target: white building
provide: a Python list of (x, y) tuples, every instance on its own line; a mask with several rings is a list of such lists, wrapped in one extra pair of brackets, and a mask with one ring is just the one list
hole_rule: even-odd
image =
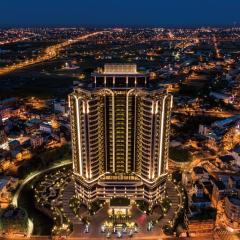
[(216, 99), (221, 100), (226, 103), (232, 103), (233, 101), (233, 97), (222, 93), (214, 92), (210, 92), (209, 96), (210, 96)]
[(52, 126), (50, 124), (46, 123), (41, 123), (40, 126), (40, 131), (48, 133), (51, 133), (52, 131)]
[(66, 104), (65, 100), (60, 100), (62, 101), (54, 101), (54, 111), (56, 112), (60, 112), (64, 114), (66, 113)]
[(42, 145), (44, 141), (43, 137), (40, 135), (33, 135), (30, 140), (32, 148), (36, 148)]

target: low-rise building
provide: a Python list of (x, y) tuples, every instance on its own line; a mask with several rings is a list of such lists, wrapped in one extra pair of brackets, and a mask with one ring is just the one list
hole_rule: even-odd
[(240, 166), (240, 144), (237, 144), (230, 152), (230, 153), (233, 157), (235, 160), (235, 164), (238, 166)]
[(54, 103), (54, 110), (55, 112), (59, 112), (63, 114), (65, 114), (67, 110), (67, 106), (65, 100), (58, 100), (60, 101), (55, 100)]
[(18, 140), (14, 140), (10, 142), (9, 143), (9, 149), (12, 151), (19, 150), (21, 146), (20, 142)]
[(226, 222), (230, 228), (236, 229), (240, 230), (240, 198), (231, 196), (227, 196), (225, 199), (225, 213), (227, 220)]
[(5, 171), (10, 167), (11, 163), (10, 159), (5, 158), (1, 158), (0, 156), (0, 170)]
[(43, 145), (44, 141), (44, 139), (42, 135), (40, 134), (36, 134), (32, 136), (30, 140), (31, 144), (31, 147), (34, 149)]
[(38, 130), (41, 123), (41, 120), (36, 118), (32, 118), (31, 120), (27, 121), (25, 125), (26, 125), (25, 128), (26, 132), (29, 134), (37, 130), (37, 128)]
[(190, 172), (184, 171), (182, 174), (182, 183), (185, 188), (189, 188), (192, 187), (192, 176)]
[(230, 96), (226, 94), (222, 93), (214, 92), (210, 92), (209, 96), (210, 96), (218, 100), (220, 100), (224, 102), (225, 103), (232, 103), (234, 99), (233, 96)]
[(231, 155), (222, 155), (224, 156), (219, 156), (217, 160), (217, 163), (219, 163), (221, 169), (224, 169), (231, 165), (233, 165), (235, 161), (234, 157)]
[(194, 167), (193, 170), (192, 174), (192, 178), (194, 182), (199, 181), (207, 180), (209, 179), (209, 175), (205, 168), (200, 166), (196, 166), (198, 167)]
[(201, 234), (208, 233), (212, 233), (213, 229), (214, 229), (215, 221), (211, 219), (207, 220), (201, 220), (189, 219), (188, 221), (187, 230), (188, 234), (193, 237), (198, 235)]
[(26, 160), (30, 159), (32, 155), (30, 151), (27, 149), (23, 149), (21, 150), (12, 150), (11, 152), (12, 160), (15, 161), (19, 161)]
[(204, 125), (200, 124), (199, 127), (199, 134), (200, 134), (207, 137), (208, 135), (209, 137), (209, 133), (211, 132), (211, 129), (208, 127)]
[(225, 185), (222, 181), (218, 180), (214, 180), (212, 181), (213, 185), (212, 200), (213, 207), (217, 207), (219, 201), (224, 199), (225, 195), (226, 197), (227, 190)]
[(7, 141), (7, 137), (4, 126), (2, 125), (0, 125), (0, 145), (6, 142)]
[(40, 130), (40, 131), (48, 133), (52, 133), (52, 126), (50, 124), (46, 123), (41, 123), (39, 128)]
[(196, 182), (198, 183), (195, 183), (195, 191), (196, 197), (200, 198), (203, 197), (204, 191), (203, 192), (203, 187), (200, 183)]
[(7, 208), (11, 202), (12, 198), (12, 194), (11, 191), (16, 188), (18, 184), (18, 180), (14, 178), (9, 177), (5, 177), (0, 179), (0, 208)]
[(201, 209), (200, 209), (196, 207), (190, 207), (187, 212), (184, 216), (184, 222), (187, 230), (186, 230), (190, 237), (192, 237), (196, 235), (207, 233), (212, 233), (215, 226), (216, 212), (217, 211), (213, 208), (209, 207)]
[(199, 208), (203, 208), (210, 207), (211, 205), (211, 201), (208, 195), (204, 193), (200, 196), (197, 196), (197, 194), (193, 194), (190, 201), (191, 206), (195, 206)]
[(4, 209), (1, 213), (1, 224), (2, 232), (7, 238), (16, 239), (16, 238), (25, 236), (26, 237), (28, 229), (28, 217), (27, 213), (24, 209), (18, 208), (12, 207), (14, 206), (9, 206), (8, 208)]

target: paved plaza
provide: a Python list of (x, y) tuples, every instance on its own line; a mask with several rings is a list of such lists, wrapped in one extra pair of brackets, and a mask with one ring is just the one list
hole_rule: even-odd
[[(179, 206), (182, 202), (181, 196), (178, 190), (172, 182), (168, 181), (167, 184), (167, 194), (172, 204), (170, 208), (166, 214), (154, 226), (151, 231), (147, 231), (148, 224), (151, 220), (155, 221), (161, 216), (159, 212), (154, 210), (152, 214), (148, 215), (143, 212), (137, 208), (138, 207), (133, 203), (131, 210), (132, 216), (129, 221), (136, 223), (138, 227), (138, 232), (133, 233), (133, 238), (137, 239), (146, 236), (164, 236), (162, 229), (163, 226), (173, 221), (179, 209)], [(77, 217), (75, 215), (69, 206), (69, 201), (74, 195), (74, 184), (72, 180), (65, 188), (63, 192), (63, 203), (64, 213), (73, 224), (73, 230), (69, 237), (73, 238), (78, 237), (82, 237), (87, 236), (92, 238), (106, 238), (108, 232), (102, 233), (101, 230), (101, 226), (109, 219), (108, 214), (109, 204), (106, 203), (95, 215), (89, 215), (88, 210), (80, 212), (81, 218), (86, 218), (89, 222), (89, 232), (85, 234), (86, 225)], [(123, 233), (123, 238), (128, 238), (127, 233)], [(115, 234), (111, 234), (111, 239), (118, 236)]]

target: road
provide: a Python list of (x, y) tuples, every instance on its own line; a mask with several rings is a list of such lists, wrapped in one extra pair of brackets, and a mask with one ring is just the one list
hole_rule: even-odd
[[(26, 177), (23, 181), (14, 195), (12, 202), (12, 205), (17, 207), (18, 205), (18, 200), (21, 192), (26, 185), (27, 184), (36, 177), (51, 170), (64, 166), (71, 164), (71, 162), (67, 161), (65, 161), (61, 163), (48, 168), (41, 171), (35, 172)], [(30, 237), (33, 231), (33, 223), (29, 218), (28, 221), (28, 232), (27, 236)]]
[[(196, 43), (196, 42), (203, 41), (207, 41), (212, 42), (214, 41), (212, 37), (213, 36), (205, 37), (193, 37), (195, 36), (179, 37), (174, 36), (168, 37), (164, 36), (161, 34), (156, 36), (155, 35), (152, 39), (152, 40), (165, 41), (185, 41), (189, 42), (192, 41)], [(238, 35), (237, 37), (233, 37), (219, 38), (220, 37), (216, 38), (215, 36), (215, 40), (218, 42), (231, 42), (240, 41), (240, 37)]]
[(201, 110), (185, 109), (176, 109), (178, 110), (174, 110), (173, 113), (178, 113), (187, 114), (196, 115), (194, 116), (199, 115), (209, 116), (225, 118), (234, 116), (234, 115), (238, 113), (234, 112), (219, 111), (207, 110)]
[(19, 37), (21, 38), (11, 39), (0, 41), (0, 46), (3, 46), (8, 44), (12, 44), (20, 42), (26, 41), (30, 39), (29, 37)]
[(56, 44), (52, 46), (46, 48), (43, 53), (41, 53), (38, 57), (25, 60), (22, 62), (1, 68), (0, 69), (0, 75), (2, 75), (7, 74), (26, 67), (46, 61), (52, 59), (58, 55), (60, 51), (67, 47), (80, 41), (86, 40), (87, 38), (103, 34), (104, 33), (109, 32), (107, 31), (96, 31), (98, 32), (89, 33), (82, 36), (76, 37), (77, 38), (67, 40), (61, 43)]

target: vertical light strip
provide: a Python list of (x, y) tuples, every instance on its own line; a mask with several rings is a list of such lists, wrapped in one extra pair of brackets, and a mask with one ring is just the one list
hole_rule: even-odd
[(68, 107), (70, 110), (71, 104), (71, 98), (69, 94), (68, 99)]
[(94, 82), (96, 88), (96, 76), (94, 76)]
[(112, 96), (112, 129), (113, 145), (113, 172), (115, 172), (115, 105), (114, 92), (111, 90), (107, 88), (104, 88), (106, 89), (102, 89), (106, 92), (110, 92), (110, 93)]
[(115, 92), (111, 91), (112, 93), (112, 128), (113, 134), (112, 132), (113, 136), (113, 172), (115, 172), (115, 102), (114, 93)]
[[(173, 97), (174, 96), (170, 95), (171, 97), (170, 107), (172, 110), (173, 106)], [(169, 162), (167, 158), (166, 169), (168, 170), (169, 165), (168, 164)], [(169, 122), (168, 124), (170, 124)], [(170, 109), (170, 111), (171, 111), (171, 110)], [(168, 128), (169, 130), (169, 127)], [(169, 136), (168, 137), (169, 139)], [(168, 141), (169, 141), (169, 140), (168, 139)], [(168, 151), (169, 151), (169, 150), (168, 149)], [(168, 154), (169, 154), (169, 153), (168, 152)]]
[(128, 91), (126, 97), (126, 149), (125, 147), (126, 155), (126, 164), (125, 169), (126, 167), (126, 174), (128, 171), (128, 109), (129, 105), (128, 102), (130, 93), (134, 91), (136, 89), (132, 89)]
[(86, 167), (85, 169), (86, 173), (86, 177), (89, 178), (91, 169), (91, 165), (89, 153), (89, 138), (88, 133), (85, 132), (88, 131), (89, 117), (88, 115), (89, 111), (88, 104), (88, 100), (84, 100), (86, 101), (83, 101), (83, 107), (84, 121), (85, 119), (84, 124), (84, 129), (85, 133), (84, 138), (85, 136), (85, 140), (86, 148), (85, 146), (86, 152)]
[(104, 107), (105, 123), (105, 162), (106, 172), (108, 172), (107, 161), (108, 163), (107, 159), (108, 161), (108, 157), (107, 152), (108, 154), (107, 147), (107, 115), (106, 100), (106, 96), (104, 96)]
[(163, 132), (164, 122), (165, 106), (165, 101), (167, 97), (167, 95), (165, 95), (163, 99), (162, 109), (161, 118), (160, 136), (159, 143), (159, 159), (158, 172), (158, 176), (162, 175), (161, 174), (162, 157), (162, 153), (163, 139)]
[(158, 112), (158, 107), (159, 101), (160, 100), (156, 101), (155, 114), (159, 113)]
[(126, 174), (128, 171), (128, 106), (129, 108), (128, 99), (129, 93), (131, 90), (127, 92), (126, 99), (126, 146), (125, 150), (126, 154), (125, 152), (126, 156), (125, 154), (126, 158), (125, 156), (126, 160), (126, 164), (125, 169), (126, 167)]
[(170, 94), (171, 98), (170, 108), (173, 108), (173, 96), (171, 95)]
[(134, 114), (134, 131), (133, 129), (134, 133), (134, 140), (133, 145), (134, 143), (134, 152), (133, 156), (134, 160), (134, 173), (136, 170), (136, 139), (137, 123), (137, 119), (136, 121), (137, 115), (137, 97), (135, 93), (135, 99)]
[(76, 99), (76, 103), (77, 117), (77, 124), (78, 140), (78, 145), (79, 161), (79, 172), (81, 177), (83, 173), (82, 172), (82, 157), (81, 144), (82, 146), (81, 141), (81, 126), (80, 117), (79, 104), (78, 100), (80, 99), (78, 97), (74, 95), (75, 99)]
[[(152, 141), (153, 138), (153, 132), (154, 122), (155, 106), (155, 102), (153, 99), (151, 102), (152, 107), (151, 105), (151, 115), (150, 113), (151, 119), (151, 133), (150, 137)], [(148, 177), (151, 181), (152, 177), (153, 169), (154, 169), (153, 164), (153, 150), (152, 145), (151, 143), (150, 150), (149, 149), (150, 153), (149, 166), (149, 172)]]
[[(74, 115), (74, 109), (73, 111), (74, 105), (72, 102), (72, 98), (73, 97), (69, 96), (69, 101), (70, 117), (71, 126), (72, 138), (72, 149), (75, 149), (76, 136), (76, 132), (74, 131), (73, 130), (73, 126), (75, 126)], [(75, 165), (76, 155), (74, 154), (73, 158), (72, 156), (73, 164), (73, 171), (75, 174), (75, 168), (76, 170)], [(72, 109), (71, 106), (73, 104), (73, 108)]]
[[(153, 164), (152, 179), (156, 178), (155, 177), (156, 171), (155, 165), (156, 161), (155, 162), (155, 157), (154, 153), (156, 152), (155, 147), (156, 149), (156, 141), (153, 140), (153, 159), (152, 157)], [(154, 137), (156, 136), (157, 128), (156, 121), (157, 123), (157, 115), (159, 111), (159, 100), (158, 100), (154, 103), (156, 104), (155, 107), (155, 117), (154, 130), (155, 132)]]

